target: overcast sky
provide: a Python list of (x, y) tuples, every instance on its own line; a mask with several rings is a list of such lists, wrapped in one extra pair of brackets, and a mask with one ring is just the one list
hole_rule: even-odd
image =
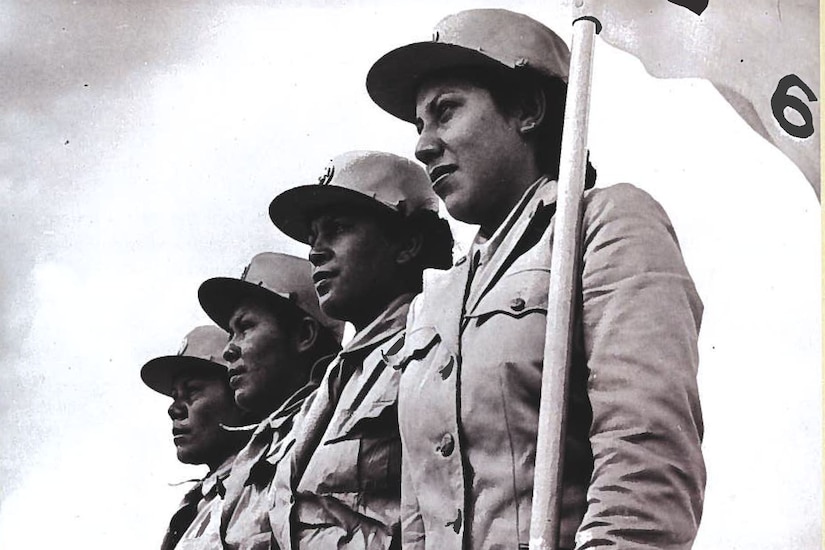
[[(315, 181), (331, 157), (350, 149), (379, 149), (412, 156), (416, 132), (371, 104), (363, 85), (370, 64), (393, 46), (430, 38), (432, 26), (444, 15), (472, 6), (502, 6), (538, 17), (569, 40), (569, 20), (548, 2), (419, 1), (403, 8), (392, 2), (224, 2), (7, 0), (0, 5), (0, 232), (4, 246), (0, 261), (0, 423), (0, 548), (76, 547), (142, 549), (156, 547), (185, 487), (168, 485), (202, 475), (204, 470), (176, 463), (165, 399), (142, 385), (138, 368), (151, 357), (174, 352), (189, 329), (209, 321), (196, 302), (197, 285), (211, 276), (238, 276), (253, 254), (267, 249), (306, 255), (306, 248), (278, 233), (267, 217), (268, 201), (285, 188)], [(654, 195), (670, 214), (706, 309), (700, 343), (700, 388), (706, 427), (707, 499), (696, 549), (820, 548), (821, 529), (821, 209), (808, 182), (790, 161), (751, 130), (706, 81), (653, 79), (633, 57), (598, 43), (589, 141), (601, 186), (628, 180)], [(455, 225), (464, 243), (472, 230)]]

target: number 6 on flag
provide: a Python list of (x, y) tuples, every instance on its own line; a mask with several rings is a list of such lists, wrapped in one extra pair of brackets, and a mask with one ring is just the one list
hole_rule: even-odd
[(819, 49), (819, 1), (813, 0), (577, 0), (584, 4), (577, 12), (597, 18), (602, 24), (601, 37), (609, 43), (638, 57), (651, 75), (658, 77), (697, 77), (709, 80), (750, 126), (789, 157), (807, 177), (818, 198), (820, 193), (820, 167), (819, 102), (815, 92), (820, 86)]
[[(815, 131), (812, 112), (801, 99), (787, 93), (793, 86), (801, 89), (809, 101), (817, 101), (815, 94), (796, 74), (784, 76), (780, 81), (771, 99), (772, 113), (779, 124), (789, 135), (802, 139), (811, 137)], [(796, 125), (785, 116), (785, 108), (793, 109), (803, 118), (804, 124)]]

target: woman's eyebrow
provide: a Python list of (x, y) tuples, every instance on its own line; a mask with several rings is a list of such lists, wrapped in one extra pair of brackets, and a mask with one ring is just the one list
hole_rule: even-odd
[(238, 324), (241, 320), (245, 318), (248, 313), (240, 308), (238, 311), (231, 316), (228, 322), (230, 326)]
[(444, 91), (438, 91), (429, 101), (425, 103), (425, 111), (429, 112), (433, 111), (437, 102), (446, 92)]

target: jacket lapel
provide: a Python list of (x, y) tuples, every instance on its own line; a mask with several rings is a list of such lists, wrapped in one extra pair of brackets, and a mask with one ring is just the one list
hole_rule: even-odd
[(458, 355), (460, 331), (460, 320), (451, 314), (444, 315), (443, 312), (461, 311), (469, 275), (471, 261), (469, 257), (465, 256), (458, 260), (454, 267), (447, 272), (434, 270), (425, 272), (421, 307), (416, 307), (414, 313), (419, 314), (421, 318), (415, 320), (416, 326), (431, 326), (435, 328), (442, 342), (453, 355)]
[(373, 355), (369, 365), (364, 365), (367, 377), (362, 390), (349, 401), (339, 403), (338, 409), (341, 413), (335, 419), (329, 432), (329, 437), (326, 442), (333, 442), (350, 438), (358, 424), (379, 418), (386, 409), (395, 405), (398, 393), (398, 383), (400, 372), (387, 366), (386, 361), (379, 357)]
[(335, 405), (331, 401), (331, 392), (330, 385), (340, 373), (342, 366), (342, 359), (340, 353), (330, 365), (324, 378), (314, 395), (312, 400), (308, 402), (306, 412), (296, 427), (290, 433), (288, 437), (294, 441), (286, 443), (292, 445), (290, 460), (290, 476), (292, 487), (296, 487), (305, 466), (327, 426), (334, 410)]
[(555, 181), (539, 183), (535, 190), (524, 197), (523, 202), (517, 206), (488, 243), (481, 260), (482, 264), (471, 287), (465, 310), (467, 314), (471, 314), (482, 298), (498, 281), (517, 258), (536, 243), (549, 224), (555, 210), (557, 185)]
[(326, 375), (299, 424), (295, 440), (294, 450), (291, 455), (291, 475), (293, 487), (296, 487), (308, 462), (324, 435), (335, 414), (348, 404), (335, 401), (340, 394), (342, 388), (336, 388), (336, 379), (341, 376), (342, 369), (357, 366), (346, 362), (360, 362), (365, 354), (371, 353), (373, 349), (389, 339), (404, 328), (410, 301), (414, 298), (412, 294), (405, 294), (395, 299), (380, 316), (354, 336), (328, 367)]

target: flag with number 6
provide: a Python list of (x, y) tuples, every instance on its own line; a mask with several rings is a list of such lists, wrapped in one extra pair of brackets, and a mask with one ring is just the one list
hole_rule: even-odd
[(651, 75), (658, 77), (698, 77), (708, 79), (751, 127), (787, 155), (809, 180), (818, 198), (820, 194), (820, 125), (819, 0), (583, 0), (583, 6), (576, 8), (576, 13), (597, 18), (602, 27), (600, 36), (609, 43), (638, 57)]

